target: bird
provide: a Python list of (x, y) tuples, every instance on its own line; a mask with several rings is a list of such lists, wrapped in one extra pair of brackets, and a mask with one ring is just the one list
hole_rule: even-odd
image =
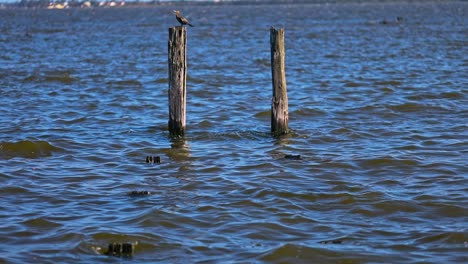
[(188, 25), (192, 27), (194, 26), (186, 19), (188, 18), (183, 17), (180, 12), (181, 11), (175, 10), (174, 11), (176, 18), (181, 25), (181, 26), (186, 25)]

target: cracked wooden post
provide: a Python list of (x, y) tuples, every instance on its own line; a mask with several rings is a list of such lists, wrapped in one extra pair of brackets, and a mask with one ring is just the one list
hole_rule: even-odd
[(169, 28), (168, 55), (169, 77), (169, 89), (168, 93), (169, 105), (169, 117), (168, 126), (171, 136), (183, 136), (185, 131), (186, 121), (186, 90), (187, 68), (186, 46), (187, 42), (186, 33), (187, 31), (185, 27), (181, 26)]
[(286, 81), (285, 72), (285, 59), (284, 36), (284, 28), (277, 30), (271, 26), (270, 33), (271, 59), (272, 78), (273, 94), (272, 100), (271, 131), (274, 136), (284, 135), (288, 133), (288, 102)]

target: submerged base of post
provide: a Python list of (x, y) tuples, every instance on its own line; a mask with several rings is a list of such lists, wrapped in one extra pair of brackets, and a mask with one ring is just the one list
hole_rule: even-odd
[(283, 99), (278, 99), (273, 96), (272, 101), (272, 114), (271, 131), (274, 136), (278, 136), (286, 134), (289, 132), (288, 121), (288, 108), (287, 101), (281, 100)]
[(187, 42), (186, 33), (186, 28), (181, 26), (169, 28), (168, 56), (169, 72), (169, 90), (168, 94), (169, 100), (169, 117), (168, 126), (171, 136), (181, 136), (185, 134), (186, 116), (186, 86), (187, 70), (186, 47)]
[(284, 135), (288, 133), (288, 102), (286, 81), (285, 72), (285, 59), (284, 36), (284, 29), (277, 30), (271, 26), (270, 33), (271, 59), (272, 78), (273, 94), (272, 101), (271, 131), (274, 136)]
[(170, 120), (168, 123), (168, 128), (170, 135), (174, 137), (183, 136), (185, 135), (185, 126), (182, 127), (180, 123), (179, 125), (179, 122)]

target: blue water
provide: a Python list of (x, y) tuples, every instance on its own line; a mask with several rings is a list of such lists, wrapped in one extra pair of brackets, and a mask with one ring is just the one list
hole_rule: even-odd
[[(467, 68), (468, 62), (468, 3), (453, 1), (396, 2), (373, 2), (322, 4), (257, 5), (195, 5), (55, 10), (35, 9), (12, 9), (0, 10), (0, 211), (1, 263), (105, 263), (109, 262), (172, 263), (467, 263), (468, 128)], [(187, 129), (184, 138), (171, 138), (167, 130), (168, 113), (167, 96), (168, 83), (167, 56), (168, 28), (178, 24), (171, 12), (179, 9), (196, 26), (188, 29)], [(270, 135), (271, 78), (269, 36), (269, 26), (284, 27), (286, 34), (286, 73), (289, 101), (289, 135), (277, 138)], [(136, 252), (130, 259), (105, 255), (108, 243), (134, 243)], [(146, 156), (160, 156), (161, 164), (146, 163)], [(131, 191), (148, 191), (151, 195), (131, 196)], [(284, 155), (300, 155), (300, 160), (286, 159)], [(399, 15), (404, 22), (394, 22)]]

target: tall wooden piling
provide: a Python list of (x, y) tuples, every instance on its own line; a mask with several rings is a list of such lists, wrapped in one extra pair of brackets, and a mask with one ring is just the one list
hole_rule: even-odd
[(182, 26), (169, 28), (168, 54), (169, 82), (168, 100), (169, 98), (169, 118), (168, 125), (169, 131), (172, 136), (180, 136), (184, 135), (186, 123), (186, 90), (187, 68), (187, 60), (186, 53), (187, 47), (186, 28)]
[(276, 136), (282, 135), (288, 133), (288, 102), (286, 81), (285, 72), (285, 59), (284, 36), (284, 28), (277, 30), (271, 26), (270, 33), (271, 59), (272, 81), (273, 90), (271, 120), (271, 132)]

